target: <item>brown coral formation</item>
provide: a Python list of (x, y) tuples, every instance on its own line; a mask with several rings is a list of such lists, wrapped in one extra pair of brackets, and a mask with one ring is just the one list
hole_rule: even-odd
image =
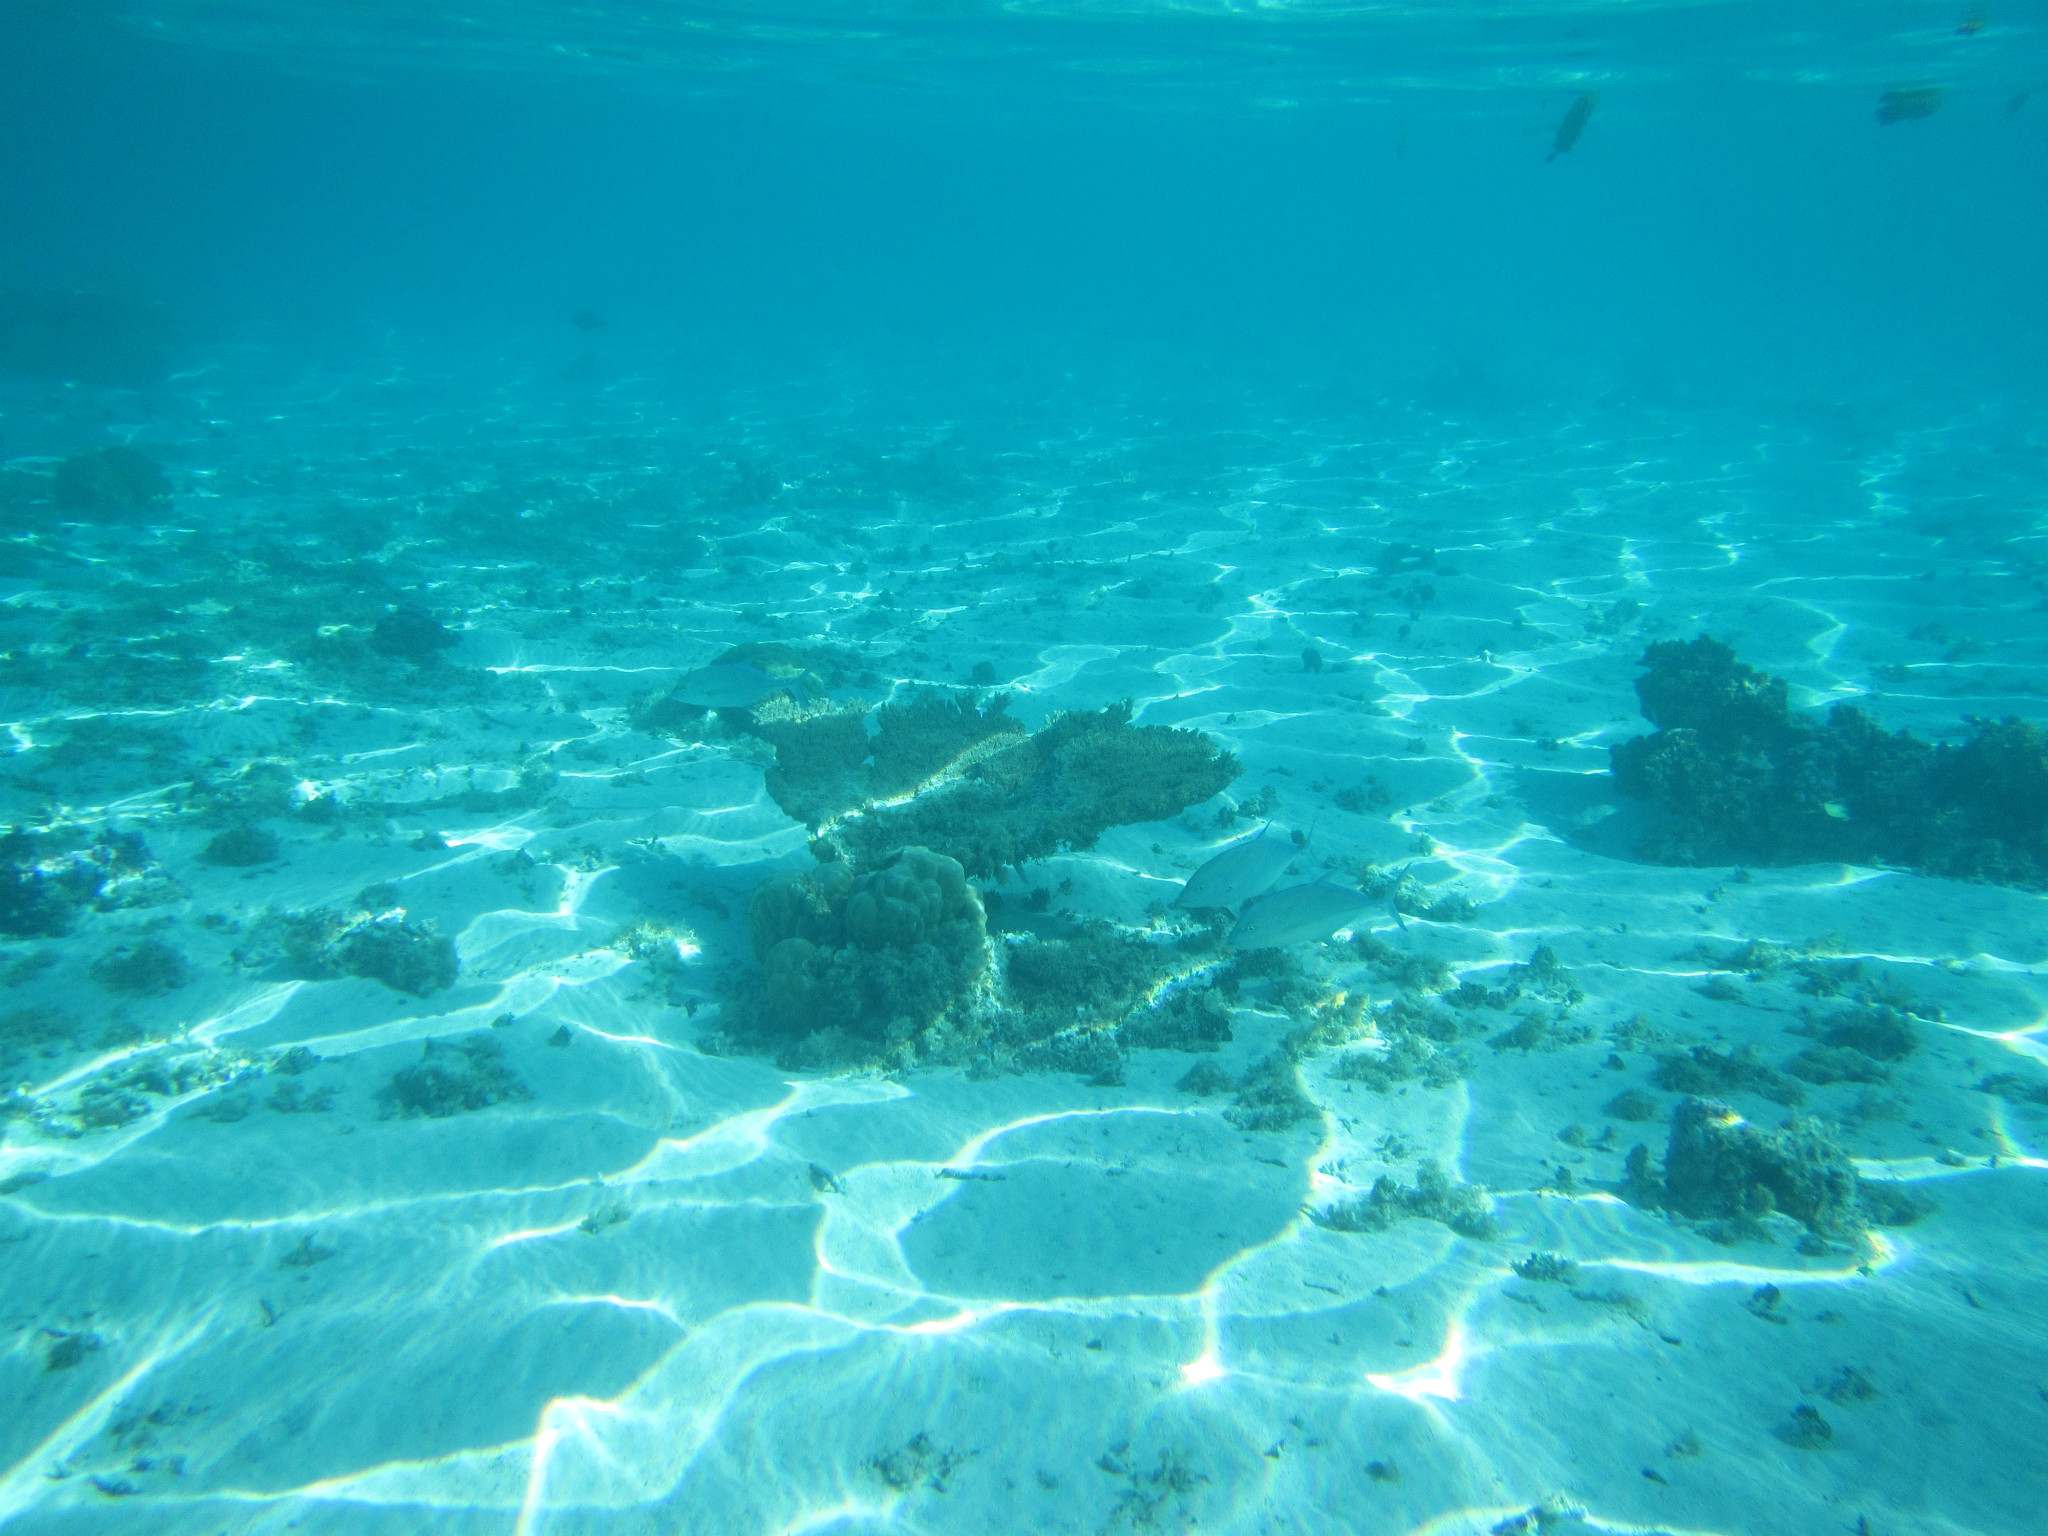
[(1087, 850), (1111, 827), (1171, 817), (1223, 790), (1239, 773), (1237, 761), (1196, 730), (1132, 725), (1129, 702), (1094, 711), (1058, 715), (1038, 731), (964, 765), (958, 777), (903, 804), (881, 807), (839, 829), (841, 839), (860, 860), (870, 862), (894, 847), (916, 844), (945, 852), (976, 878), (996, 878), (1015, 866), (1065, 850)]
[(912, 846), (885, 866), (859, 875), (840, 863), (770, 879), (756, 892), (748, 911), (750, 937), (761, 971), (753, 1015), (763, 1040), (795, 1065), (830, 1066), (885, 1059), (912, 1059), (937, 1049), (945, 1034), (959, 1032), (991, 964), (982, 901), (955, 860)]

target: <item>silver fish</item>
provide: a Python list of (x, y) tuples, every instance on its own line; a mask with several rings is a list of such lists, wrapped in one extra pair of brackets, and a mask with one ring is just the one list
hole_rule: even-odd
[(1237, 908), (1240, 904), (1269, 890), (1300, 850), (1286, 835), (1274, 836), (1271, 822), (1258, 833), (1231, 844), (1196, 870), (1172, 904), (1183, 909)]
[(1269, 893), (1247, 906), (1227, 937), (1227, 946), (1239, 950), (1286, 947), (1299, 943), (1325, 939), (1380, 903), (1359, 891), (1322, 880)]
[(779, 693), (803, 693), (800, 682), (780, 680), (757, 668), (743, 663), (716, 663), (692, 670), (681, 677), (670, 695), (679, 702), (707, 709), (752, 708)]

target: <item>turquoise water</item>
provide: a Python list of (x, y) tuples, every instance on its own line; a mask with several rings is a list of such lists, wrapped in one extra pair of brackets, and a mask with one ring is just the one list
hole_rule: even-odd
[(111, 1), (0, 6), (0, 1087), (0, 1525), (12, 1532), (943, 1533), (2028, 1532), (2041, 1520), (2048, 1139), (2048, 576), (2044, 548), (2048, 52), (2039, 5), (551, 5)]

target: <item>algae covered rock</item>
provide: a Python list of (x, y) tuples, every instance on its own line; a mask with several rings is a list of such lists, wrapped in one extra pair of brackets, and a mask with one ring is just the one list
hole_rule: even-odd
[(985, 912), (958, 861), (912, 846), (883, 867), (859, 874), (838, 863), (763, 883), (748, 907), (749, 934), (762, 972), (743, 1012), (751, 1014), (753, 1029), (796, 1064), (826, 1066), (922, 1056), (937, 1043), (934, 1034), (959, 1025), (990, 965)]
[(1966, 720), (1961, 743), (1934, 745), (1903, 731), (1888, 733), (1853, 705), (1835, 705), (1821, 722), (1791, 712), (1786, 683), (1745, 666), (1726, 645), (1702, 635), (1693, 641), (1652, 644), (1641, 659), (1648, 672), (1635, 684), (1642, 709), (1657, 731), (1616, 744), (1611, 754), (1615, 784), (1623, 794), (1656, 803), (1667, 814), (1637, 850), (1657, 862), (1782, 864), (1831, 860), (1896, 864), (1934, 875), (2038, 888), (2048, 886), (2048, 730), (2022, 720)]
[(156, 939), (144, 938), (132, 944), (117, 945), (92, 963), (91, 972), (94, 979), (111, 990), (147, 996), (156, 996), (184, 987), (191, 978), (190, 965), (178, 951)]
[(235, 954), (240, 963), (252, 965), (280, 961), (303, 979), (320, 980), (344, 975), (376, 980), (397, 991), (420, 997), (453, 985), (460, 971), (454, 943), (427, 921), (409, 919), (402, 907), (376, 914), (364, 909), (351, 914), (331, 909), (269, 913), (252, 926), (249, 941)]
[(1743, 1044), (1724, 1054), (1702, 1044), (1683, 1052), (1660, 1054), (1654, 1080), (1657, 1086), (1667, 1091), (1699, 1095), (1740, 1092), (1750, 1092), (1788, 1107), (1802, 1102), (1803, 1090), (1761, 1060), (1754, 1044)]
[(1466, 1238), (1479, 1241), (1493, 1240), (1499, 1230), (1483, 1188), (1458, 1182), (1441, 1164), (1431, 1158), (1419, 1164), (1414, 1187), (1403, 1186), (1390, 1176), (1380, 1176), (1369, 1193), (1310, 1214), (1315, 1223), (1331, 1230), (1354, 1233), (1382, 1233), (1401, 1221), (1413, 1218), (1437, 1221)]
[(379, 1094), (383, 1118), (442, 1118), (481, 1110), (496, 1104), (531, 1099), (532, 1093), (505, 1062), (502, 1043), (481, 1030), (451, 1043), (427, 1040), (419, 1062), (396, 1071)]
[(1794, 1120), (1775, 1132), (1744, 1121), (1725, 1102), (1688, 1097), (1675, 1112), (1666, 1154), (1664, 1185), (1666, 1205), (1680, 1214), (1698, 1219), (1734, 1218), (1755, 1220), (1776, 1211), (1802, 1221), (1811, 1231), (1822, 1236), (1855, 1232), (1863, 1225), (1858, 1208), (1859, 1179), (1851, 1161), (1819, 1122)]
[(201, 862), (222, 867), (239, 868), (254, 867), (275, 861), (281, 855), (282, 845), (276, 835), (262, 828), (250, 824), (230, 828), (214, 836), (199, 855)]
[(396, 608), (377, 620), (370, 639), (371, 648), (379, 654), (425, 666), (437, 661), (439, 651), (458, 645), (461, 636), (446, 628), (436, 616), (422, 607), (408, 604)]
[[(983, 1067), (1058, 1065), (1081, 1052), (1095, 1078), (1112, 1079), (1119, 1046), (1105, 1028), (1150, 1001), (1162, 982), (1186, 968), (1185, 958), (1099, 922), (1021, 941), (1007, 954), (1007, 986), (998, 986), (981, 897), (968, 882), (1064, 849), (1086, 849), (1111, 826), (1170, 817), (1219, 791), (1239, 772), (1234, 759), (1197, 731), (1132, 725), (1130, 705), (1057, 717), (1033, 735), (1006, 714), (1007, 700), (924, 691), (869, 716), (839, 708), (754, 720), (751, 730), (777, 747), (766, 785), (779, 804), (815, 827), (844, 816), (814, 844), (825, 864), (765, 882), (748, 908), (750, 939), (761, 968), (733, 1009), (735, 1041), (768, 1045), (792, 1065), (828, 1066), (963, 1056), (984, 1046)], [(1230, 1035), (1223, 1009), (1190, 998), (1134, 1043), (1210, 1048)]]
[(331, 964), (348, 975), (377, 980), (394, 990), (421, 997), (453, 985), (460, 967), (452, 940), (435, 932), (430, 924), (407, 921), (401, 918), (380, 918), (356, 925), (330, 947)]
[(17, 828), (0, 839), (0, 937), (49, 937), (63, 934), (69, 927), (76, 898), (39, 865), (39, 849), (33, 836)]
[(924, 690), (868, 714), (855, 707), (797, 708), (752, 720), (748, 729), (776, 750), (764, 777), (769, 794), (786, 813), (815, 829), (834, 825), (832, 833), (862, 865), (877, 865), (903, 846), (925, 846), (955, 859), (976, 879), (1064, 849), (1086, 850), (1110, 827), (1169, 818), (1225, 788), (1240, 770), (1233, 757), (1193, 730), (1132, 725), (1130, 703), (1055, 717), (1034, 734), (1008, 715), (1006, 694), (981, 703), (974, 694)]

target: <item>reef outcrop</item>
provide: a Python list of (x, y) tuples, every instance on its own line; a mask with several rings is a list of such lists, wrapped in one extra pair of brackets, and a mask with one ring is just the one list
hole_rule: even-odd
[(1891, 864), (1931, 875), (2048, 889), (2048, 731), (2022, 719), (1967, 719), (1959, 743), (1929, 743), (1905, 731), (1889, 732), (1853, 705), (1837, 704), (1820, 720), (1792, 712), (1786, 682), (1742, 664), (1728, 646), (1703, 635), (1692, 641), (1650, 645), (1636, 687), (1643, 714), (1657, 730), (1615, 745), (1611, 754), (1613, 777), (1622, 794), (1655, 803), (1668, 814), (1638, 845), (1641, 857), (1672, 864), (1849, 862)]
[[(880, 708), (790, 701), (746, 713), (739, 729), (774, 747), (764, 784), (780, 808), (813, 828), (817, 867), (770, 878), (749, 904), (750, 940), (760, 970), (733, 980), (722, 1036), (731, 1048), (772, 1051), (785, 1065), (825, 1069), (948, 1059), (988, 1071), (1047, 1065), (1116, 1081), (1124, 1043), (1210, 1050), (1231, 1032), (1213, 999), (1168, 995), (1165, 984), (1189, 970), (1189, 956), (1105, 924), (1040, 918), (993, 942), (982, 897), (970, 880), (1002, 880), (1019, 865), (1064, 851), (1090, 849), (1109, 827), (1171, 817), (1217, 793), (1239, 773), (1234, 758), (1196, 730), (1133, 725), (1131, 704), (1055, 716), (1035, 733), (1007, 713), (1007, 696), (925, 689)], [(1045, 906), (1028, 900), (1013, 909), (1028, 918)]]
[(1626, 1195), (1636, 1203), (1657, 1206), (1704, 1224), (1709, 1234), (1728, 1241), (1761, 1233), (1763, 1219), (1778, 1213), (1798, 1220), (1817, 1242), (1855, 1237), (1870, 1226), (1910, 1226), (1929, 1210), (1928, 1203), (1900, 1184), (1861, 1181), (1851, 1160), (1822, 1122), (1795, 1118), (1773, 1131), (1745, 1120), (1723, 1101), (1694, 1097), (1685, 1099), (1674, 1112), (1661, 1181), (1651, 1175), (1647, 1150), (1638, 1146), (1629, 1156)]
[(748, 908), (749, 933), (761, 975), (742, 1012), (751, 1016), (752, 1027), (742, 1030), (794, 1066), (827, 1067), (928, 1055), (942, 1043), (934, 1037), (963, 1030), (992, 962), (982, 901), (957, 861), (921, 847), (908, 847), (883, 866), (859, 875), (842, 862), (772, 878), (757, 890)]

